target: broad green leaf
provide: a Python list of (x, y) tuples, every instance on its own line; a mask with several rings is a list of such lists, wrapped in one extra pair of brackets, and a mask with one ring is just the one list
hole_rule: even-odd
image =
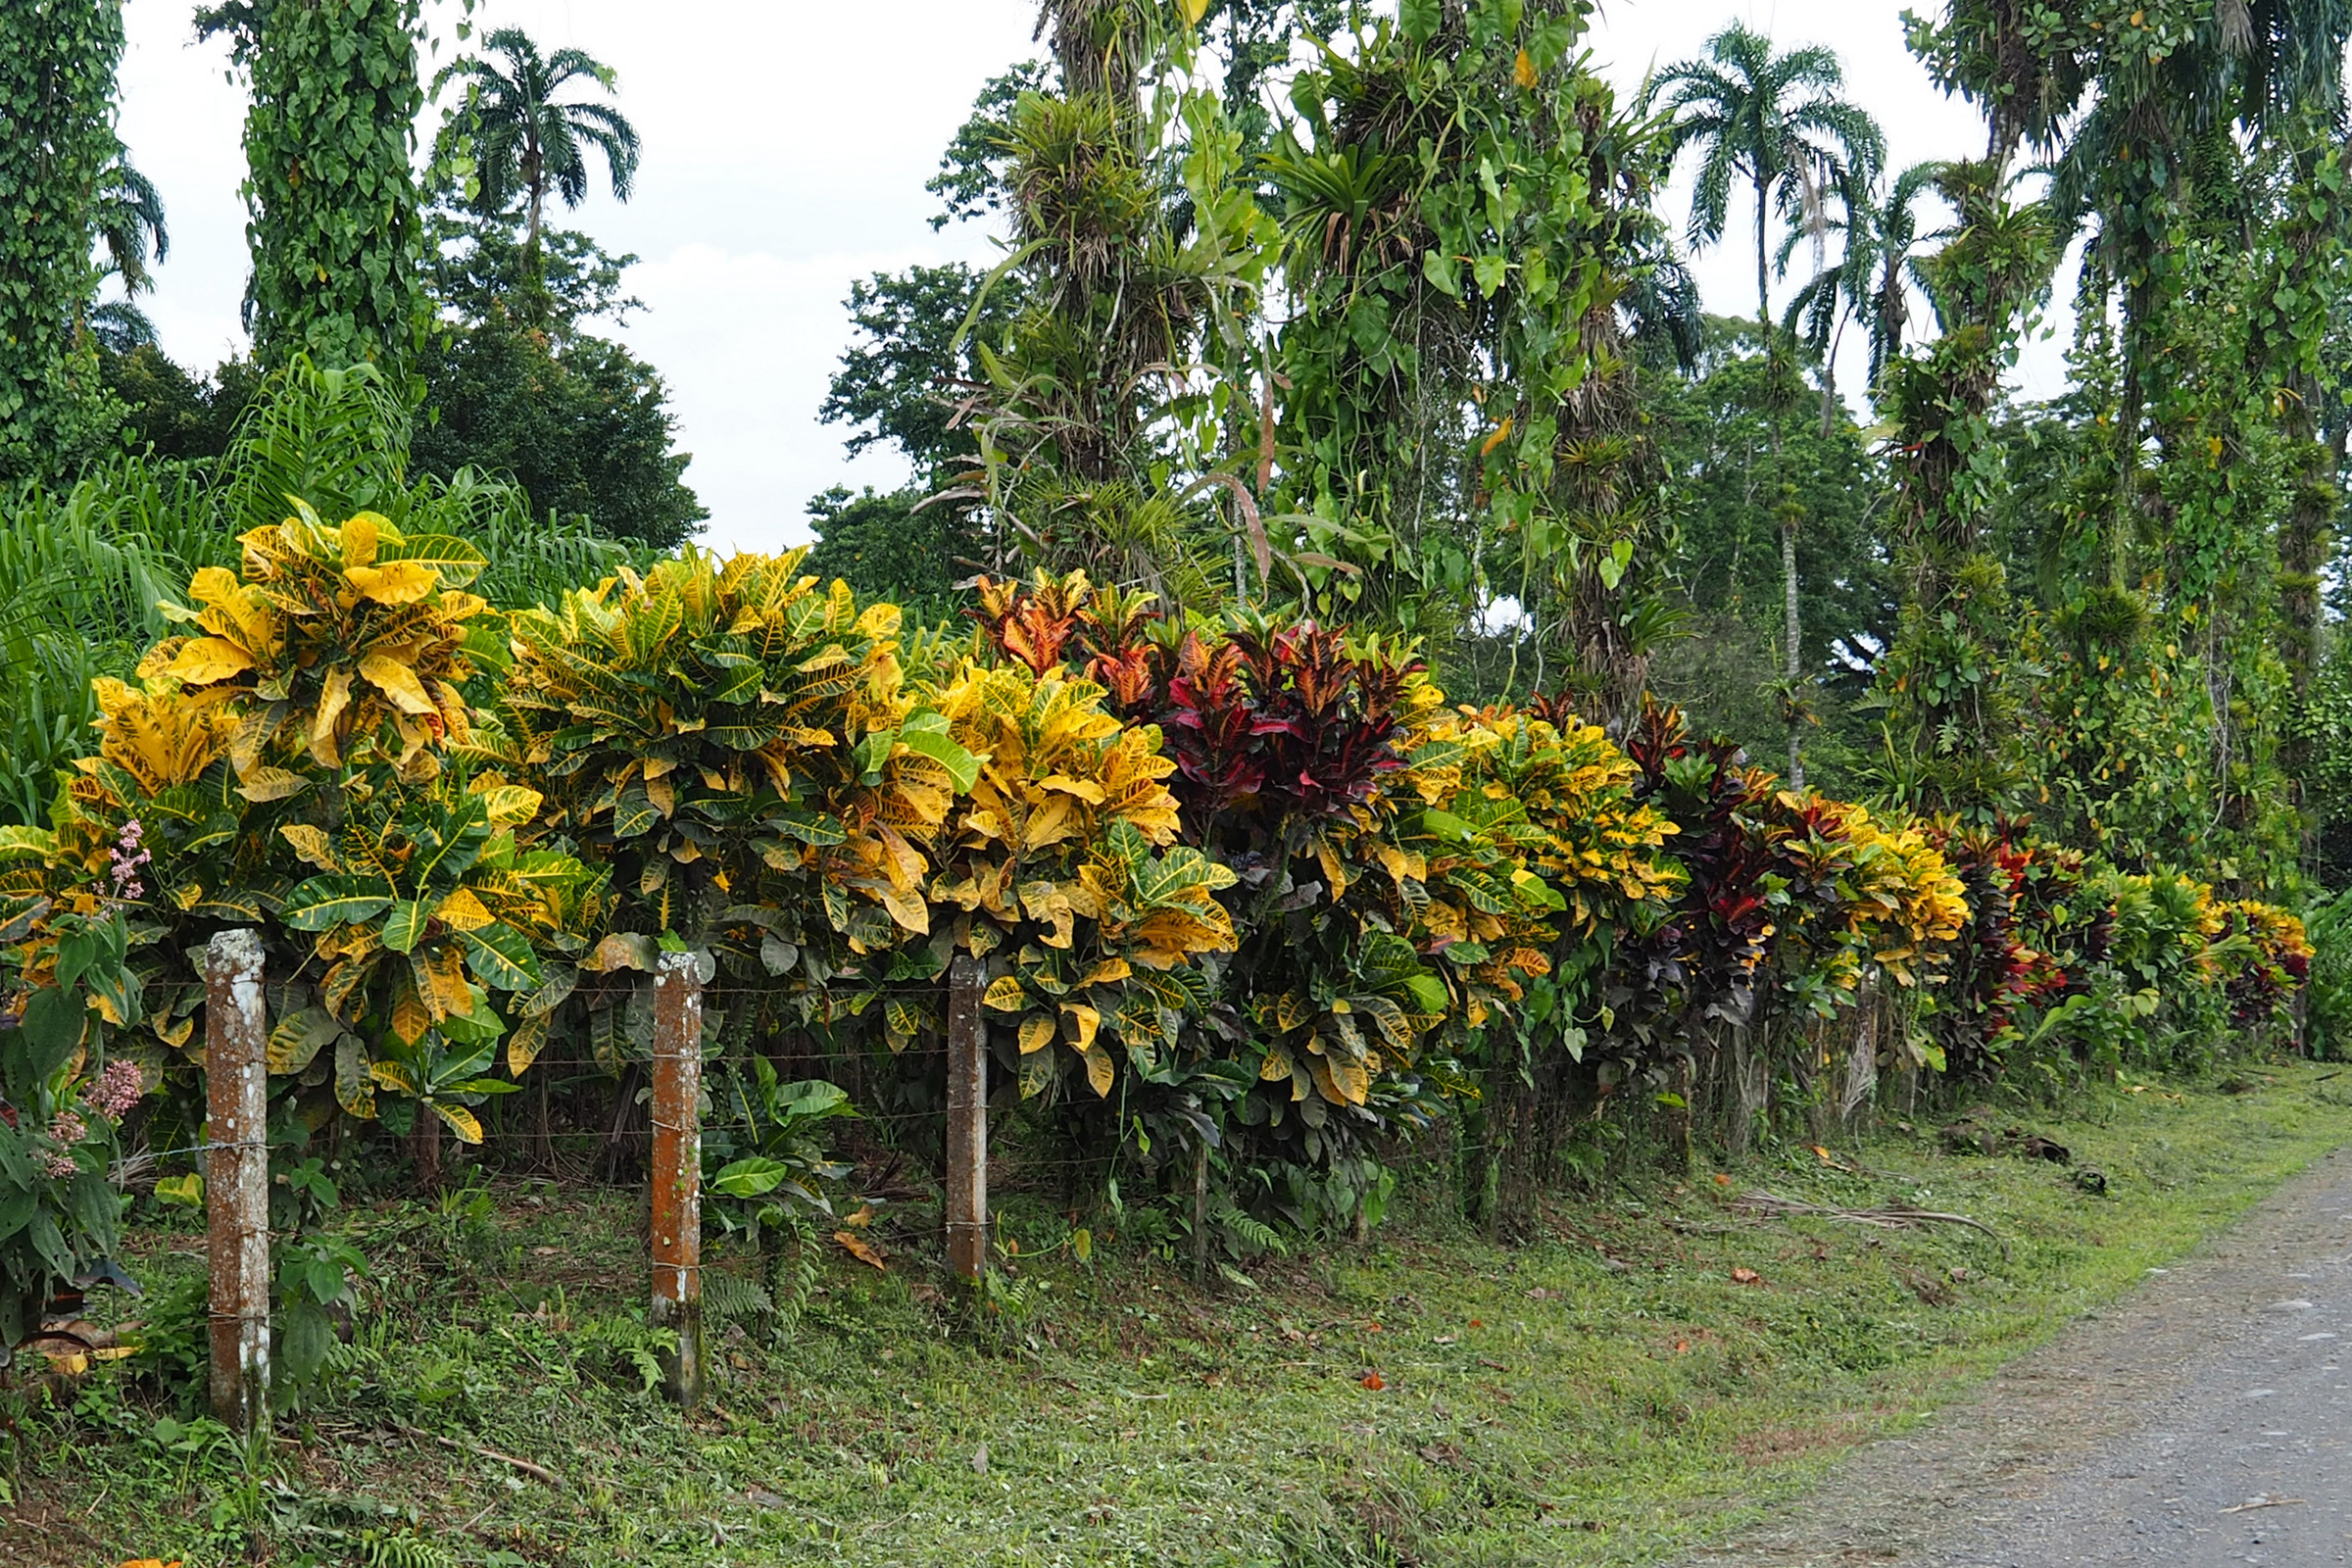
[(381, 931), (381, 939), (385, 948), (395, 953), (406, 954), (412, 953), (423, 938), (431, 912), (421, 900), (403, 900), (391, 904)]
[(343, 1024), (324, 1006), (314, 1006), (294, 1013), (280, 1020), (269, 1037), (266, 1053), (267, 1071), (279, 1075), (298, 1074), (306, 1070), (321, 1049), (343, 1032)]
[(458, 931), (459, 940), (465, 945), (467, 968), (488, 988), (509, 992), (526, 991), (540, 982), (540, 971), (527, 938), (513, 926), (497, 923), (474, 930)]
[(760, 1197), (774, 1190), (791, 1176), (791, 1167), (782, 1161), (762, 1156), (749, 1156), (730, 1162), (714, 1175), (710, 1183), (711, 1190), (725, 1196), (746, 1199)]
[(366, 922), (384, 912), (393, 903), (383, 883), (349, 875), (331, 874), (310, 878), (292, 890), (279, 915), (295, 931), (321, 932), (340, 924)]

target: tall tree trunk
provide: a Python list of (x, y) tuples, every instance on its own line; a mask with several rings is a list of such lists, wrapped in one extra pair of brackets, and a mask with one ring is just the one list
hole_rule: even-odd
[(1780, 529), (1784, 581), (1786, 666), (1789, 702), (1788, 735), (1789, 786), (1800, 793), (1805, 787), (1800, 736), (1803, 716), (1797, 691), (1802, 677), (1801, 622), (1799, 612), (1799, 583), (1795, 551), (1798, 509), (1791, 503), (1780, 508)]
[(1794, 542), (1799, 513), (1787, 498), (1784, 476), (1782, 420), (1777, 374), (1777, 336), (1771, 319), (1767, 264), (1767, 187), (1760, 178), (1756, 183), (1756, 272), (1759, 300), (1759, 327), (1764, 335), (1766, 366), (1765, 393), (1771, 431), (1772, 488), (1778, 499), (1775, 510), (1780, 530), (1784, 587), (1788, 770), (1789, 788), (1800, 792), (1804, 787), (1801, 743), (1802, 708), (1797, 691), (1802, 672), (1799, 588)]

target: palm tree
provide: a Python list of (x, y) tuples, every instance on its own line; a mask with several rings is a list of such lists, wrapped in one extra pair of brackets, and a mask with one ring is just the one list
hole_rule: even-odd
[(169, 256), (169, 239), (163, 201), (155, 185), (131, 165), (120, 149), (100, 176), (95, 195), (94, 227), (109, 257), (110, 270), (122, 277), (126, 294), (144, 293), (154, 286), (148, 268), (150, 254), (158, 265)]
[(454, 62), (436, 76), (435, 90), (454, 77), (469, 81), (461, 120), (473, 134), (479, 189), (476, 205), (485, 214), (502, 214), (519, 194), (526, 203), (525, 269), (534, 283), (538, 280), (544, 207), (551, 191), (573, 209), (585, 199), (590, 181), (585, 149), (592, 145), (603, 154), (614, 199), (627, 202), (640, 157), (638, 134), (625, 117), (609, 105), (562, 100), (558, 95), (568, 83), (585, 78), (611, 94), (616, 87), (615, 72), (579, 50), (566, 47), (543, 57), (536, 43), (519, 28), (502, 27), (484, 36), (485, 49), (504, 58), (506, 68), (472, 55)]
[(101, 173), (93, 192), (93, 226), (106, 259), (100, 277), (110, 273), (121, 278), (124, 297), (120, 301), (85, 302), (80, 324), (107, 347), (119, 353), (156, 341), (155, 328), (134, 301), (155, 286), (149, 260), (160, 265), (169, 255), (169, 237), (163, 201), (155, 185), (131, 165), (120, 148)]
[[(1920, 249), (1928, 243), (1948, 237), (1949, 230), (1921, 231), (1920, 198), (1932, 194), (1946, 164), (1931, 160), (1908, 167), (1879, 197), (1857, 189), (1840, 189), (1838, 213), (1824, 220), (1824, 231), (1840, 237), (1839, 261), (1820, 270), (1791, 299), (1784, 312), (1783, 330), (1803, 337), (1816, 351), (1829, 353), (1833, 334), (1846, 318), (1860, 322), (1869, 335), (1868, 381), (1875, 394), (1886, 367), (1900, 354), (1910, 317), (1907, 288), (1929, 289)], [(1783, 276), (1805, 230), (1793, 229), (1782, 241), (1775, 269)]]
[[(1884, 160), (1884, 137), (1867, 113), (1841, 98), (1842, 68), (1835, 52), (1817, 45), (1777, 53), (1770, 38), (1735, 21), (1707, 41), (1705, 57), (1675, 64), (1656, 81), (1671, 119), (1666, 145), (1670, 163), (1689, 147), (1699, 148), (1700, 161), (1688, 236), (1693, 251), (1720, 243), (1726, 230), (1734, 181), (1746, 182), (1755, 201), (1755, 254), (1759, 326), (1766, 344), (1768, 388), (1777, 386), (1777, 334), (1770, 313), (1769, 231), (1772, 213), (1819, 230), (1827, 195), (1839, 186), (1868, 184)], [(1801, 791), (1802, 662), (1795, 549), (1796, 509), (1788, 503), (1779, 508), (1784, 581), (1790, 784)], [(1773, 455), (1778, 468), (1780, 436), (1777, 415), (1773, 422)]]

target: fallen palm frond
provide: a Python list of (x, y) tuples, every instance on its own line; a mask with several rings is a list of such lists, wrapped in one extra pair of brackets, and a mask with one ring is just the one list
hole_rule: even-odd
[(1739, 1200), (1737, 1206), (1756, 1213), (1784, 1217), (1807, 1215), (1890, 1229), (1916, 1228), (1931, 1224), (1951, 1224), (1977, 1230), (1995, 1240), (2007, 1259), (2008, 1244), (1995, 1230), (1977, 1219), (1958, 1213), (1929, 1210), (1898, 1204), (1870, 1208), (1849, 1208), (1810, 1202), (1760, 1191), (1747, 1194)]

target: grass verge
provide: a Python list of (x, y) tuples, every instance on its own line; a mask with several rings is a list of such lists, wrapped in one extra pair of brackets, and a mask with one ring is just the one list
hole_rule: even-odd
[[(1791, 1497), (1846, 1446), (1911, 1422), (1999, 1363), (2199, 1243), (2352, 1132), (2352, 1102), (2327, 1069), (2290, 1064), (2248, 1076), (2246, 1093), (2156, 1087), (2102, 1098), (2070, 1119), (2001, 1117), (2056, 1140), (2108, 1178), (2101, 1197), (2042, 1160), (1949, 1153), (1937, 1138), (1894, 1132), (1822, 1152), (1792, 1146), (1737, 1172), (1631, 1187), (1548, 1206), (1518, 1247), (1494, 1246), (1424, 1206), (1358, 1247), (1332, 1245), (1255, 1268), (1255, 1286), (1198, 1291), (1178, 1267), (1116, 1242), (1020, 1258), (980, 1327), (942, 1291), (932, 1249), (881, 1227), (881, 1272), (830, 1247), (796, 1322), (753, 1310), (711, 1325), (713, 1387), (704, 1410), (685, 1420), (647, 1392), (638, 1201), (505, 1180), (496, 1193), (357, 1210), (343, 1227), (375, 1273), (326, 1385), (256, 1453), (182, 1408), (155, 1373), (103, 1367), (57, 1402), (19, 1413), (0, 1564), (65, 1568), (151, 1556), (211, 1564), (565, 1564), (1152, 1565), (1627, 1564), (1654, 1562)], [(1881, 1231), (1829, 1220), (1761, 1218), (1735, 1203), (1752, 1189), (1849, 1207), (1897, 1202), (1969, 1214), (1994, 1228)], [(166, 1302), (200, 1272), (200, 1235), (147, 1232), (141, 1262)], [(1067, 1221), (1032, 1214), (1041, 1241)]]

